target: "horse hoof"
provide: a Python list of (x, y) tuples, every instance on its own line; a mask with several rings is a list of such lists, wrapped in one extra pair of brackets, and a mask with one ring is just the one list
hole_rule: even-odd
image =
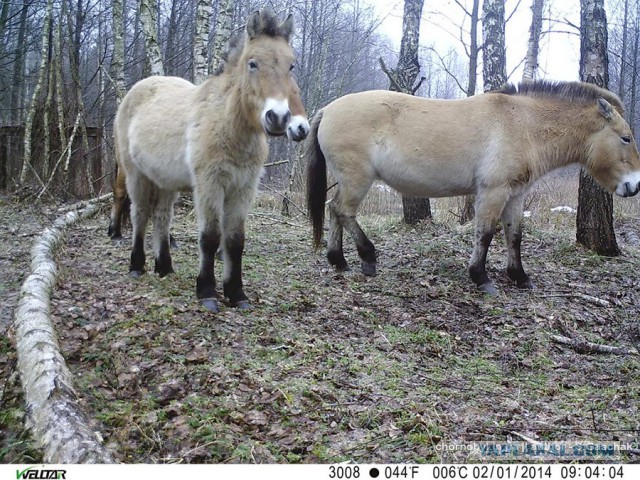
[(376, 263), (362, 262), (361, 268), (362, 272), (365, 276), (372, 276), (370, 277), (376, 276), (377, 272), (376, 271)]
[(252, 307), (248, 300), (242, 300), (240, 301), (239, 301), (234, 304), (234, 307), (240, 310), (248, 310), (252, 308)]
[(523, 289), (535, 289), (536, 287), (534, 283), (530, 280), (526, 280), (528, 281), (517, 284), (518, 288)]
[(201, 299), (200, 302), (203, 307), (213, 312), (214, 313), (219, 313), (220, 309), (217, 300), (214, 298), (208, 298), (204, 299)]
[(129, 273), (130, 278), (140, 278), (143, 274), (145, 272), (141, 271), (131, 270)]
[(478, 286), (478, 289), (482, 292), (487, 295), (491, 295), (491, 296), (495, 295), (499, 292), (498, 291), (494, 285), (490, 282), (486, 283)]

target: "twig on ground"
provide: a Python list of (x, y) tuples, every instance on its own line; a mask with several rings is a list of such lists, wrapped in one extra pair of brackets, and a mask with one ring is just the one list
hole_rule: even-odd
[(600, 353), (624, 355), (640, 355), (640, 352), (625, 348), (589, 342), (583, 339), (577, 338), (570, 338), (558, 335), (550, 335), (551, 340), (560, 344), (568, 345), (578, 353)]

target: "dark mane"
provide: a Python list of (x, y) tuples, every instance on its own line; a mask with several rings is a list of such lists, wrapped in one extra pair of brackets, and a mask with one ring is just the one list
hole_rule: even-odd
[(533, 82), (529, 81), (520, 82), (517, 86), (513, 84), (507, 84), (494, 92), (510, 95), (524, 95), (533, 97), (550, 98), (555, 98), (569, 102), (590, 103), (594, 103), (600, 98), (604, 98), (622, 114), (624, 108), (621, 101), (618, 96), (607, 90), (592, 84), (581, 82), (557, 82), (545, 80), (538, 80)]

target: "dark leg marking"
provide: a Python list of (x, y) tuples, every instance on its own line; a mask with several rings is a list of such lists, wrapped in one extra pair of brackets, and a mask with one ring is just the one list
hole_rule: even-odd
[(251, 308), (248, 299), (243, 291), (242, 272), (242, 258), (245, 240), (244, 232), (240, 232), (230, 238), (226, 239), (225, 243), (226, 259), (230, 264), (225, 267), (229, 269), (229, 276), (224, 281), (223, 288), (225, 297), (227, 297), (232, 305), (242, 309)]
[(375, 276), (377, 272), (376, 271), (376, 264), (377, 260), (376, 255), (375, 248), (372, 242), (362, 233), (363, 238), (361, 243), (357, 243), (357, 250), (360, 257), (362, 261), (361, 265), (362, 273), (366, 276)]
[(327, 253), (327, 258), (330, 264), (335, 267), (338, 272), (343, 272), (351, 270), (344, 256), (342, 251), (336, 250), (329, 250)]
[(519, 232), (512, 234), (509, 246), (513, 252), (514, 264), (509, 264), (507, 267), (507, 273), (510, 279), (516, 282), (517, 286), (520, 288), (535, 288), (529, 277), (523, 269), (521, 261), (521, 251), (522, 233)]
[(494, 234), (493, 230), (482, 234), (480, 241), (481, 250), (479, 260), (475, 263), (469, 266), (469, 273), (470, 277), (480, 290), (486, 293), (492, 294), (497, 292), (486, 272), (486, 260), (488, 249)]
[(162, 278), (166, 276), (171, 273), (174, 273), (171, 257), (169, 249), (169, 241), (170, 240), (166, 239), (161, 242), (159, 256), (155, 260), (155, 265), (154, 272), (160, 274), (158, 275)]
[(144, 272), (145, 259), (144, 244), (144, 237), (141, 235), (136, 235), (133, 245), (131, 256), (129, 273), (131, 277), (140, 277)]
[(198, 299), (202, 300), (202, 304), (207, 308), (214, 311), (218, 311), (216, 299), (218, 295), (216, 291), (216, 286), (214, 272), (214, 262), (215, 254), (218, 248), (220, 240), (220, 235), (218, 231), (202, 232), (200, 238), (200, 246), (202, 258), (200, 271), (197, 280), (196, 293)]

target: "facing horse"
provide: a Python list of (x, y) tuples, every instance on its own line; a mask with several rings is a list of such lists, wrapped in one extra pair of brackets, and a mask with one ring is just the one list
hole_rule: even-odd
[(129, 274), (135, 278), (143, 273), (145, 263), (144, 240), (147, 223), (152, 213), (154, 217), (154, 240), (155, 270), (161, 277), (173, 272), (169, 246), (169, 228), (178, 191), (192, 189), (199, 230), (200, 266), (196, 284), (196, 296), (204, 306), (213, 311), (219, 310), (214, 269), (215, 252), (221, 244), (224, 254), (223, 291), (231, 305), (244, 309), (250, 306), (243, 289), (241, 264), (245, 238), (245, 220), (256, 191), (260, 173), (268, 154), (266, 135), (284, 135), (290, 129), (295, 135), (304, 136), (308, 130), (307, 120), (293, 119), (287, 99), (294, 84), (290, 74), (295, 58), (289, 42), (293, 33), (293, 20), (290, 15), (281, 25), (272, 13), (263, 10), (248, 18), (245, 34), (231, 45), (222, 73), (196, 86), (183, 79), (168, 77), (150, 77), (137, 83), (124, 98), (116, 116), (114, 128), (118, 161), (126, 176), (127, 190), (132, 202), (133, 244)]
[(358, 208), (375, 179), (380, 179), (402, 194), (421, 197), (440, 197), (476, 194), (475, 242), (469, 268), (470, 277), (482, 291), (493, 294), (496, 290), (485, 270), (486, 256), (498, 220), (502, 219), (507, 245), (507, 274), (520, 287), (529, 288), (533, 286), (521, 263), (521, 225), (524, 197), (529, 185), (549, 171), (573, 163), (579, 163), (607, 190), (621, 196), (634, 196), (640, 189), (640, 157), (629, 127), (622, 116), (623, 108), (619, 98), (610, 92), (589, 84), (574, 82), (552, 83), (543, 81), (506, 87), (502, 90), (459, 100), (430, 100), (387, 91), (372, 91), (344, 96), (318, 112), (313, 121), (307, 154), (307, 202), (317, 249), (322, 238), (327, 185), (327, 166), (337, 182), (337, 191), (329, 205), (328, 261), (340, 271), (348, 270), (342, 247), (343, 227), (355, 241), (365, 275), (376, 275), (376, 250), (355, 219)]

